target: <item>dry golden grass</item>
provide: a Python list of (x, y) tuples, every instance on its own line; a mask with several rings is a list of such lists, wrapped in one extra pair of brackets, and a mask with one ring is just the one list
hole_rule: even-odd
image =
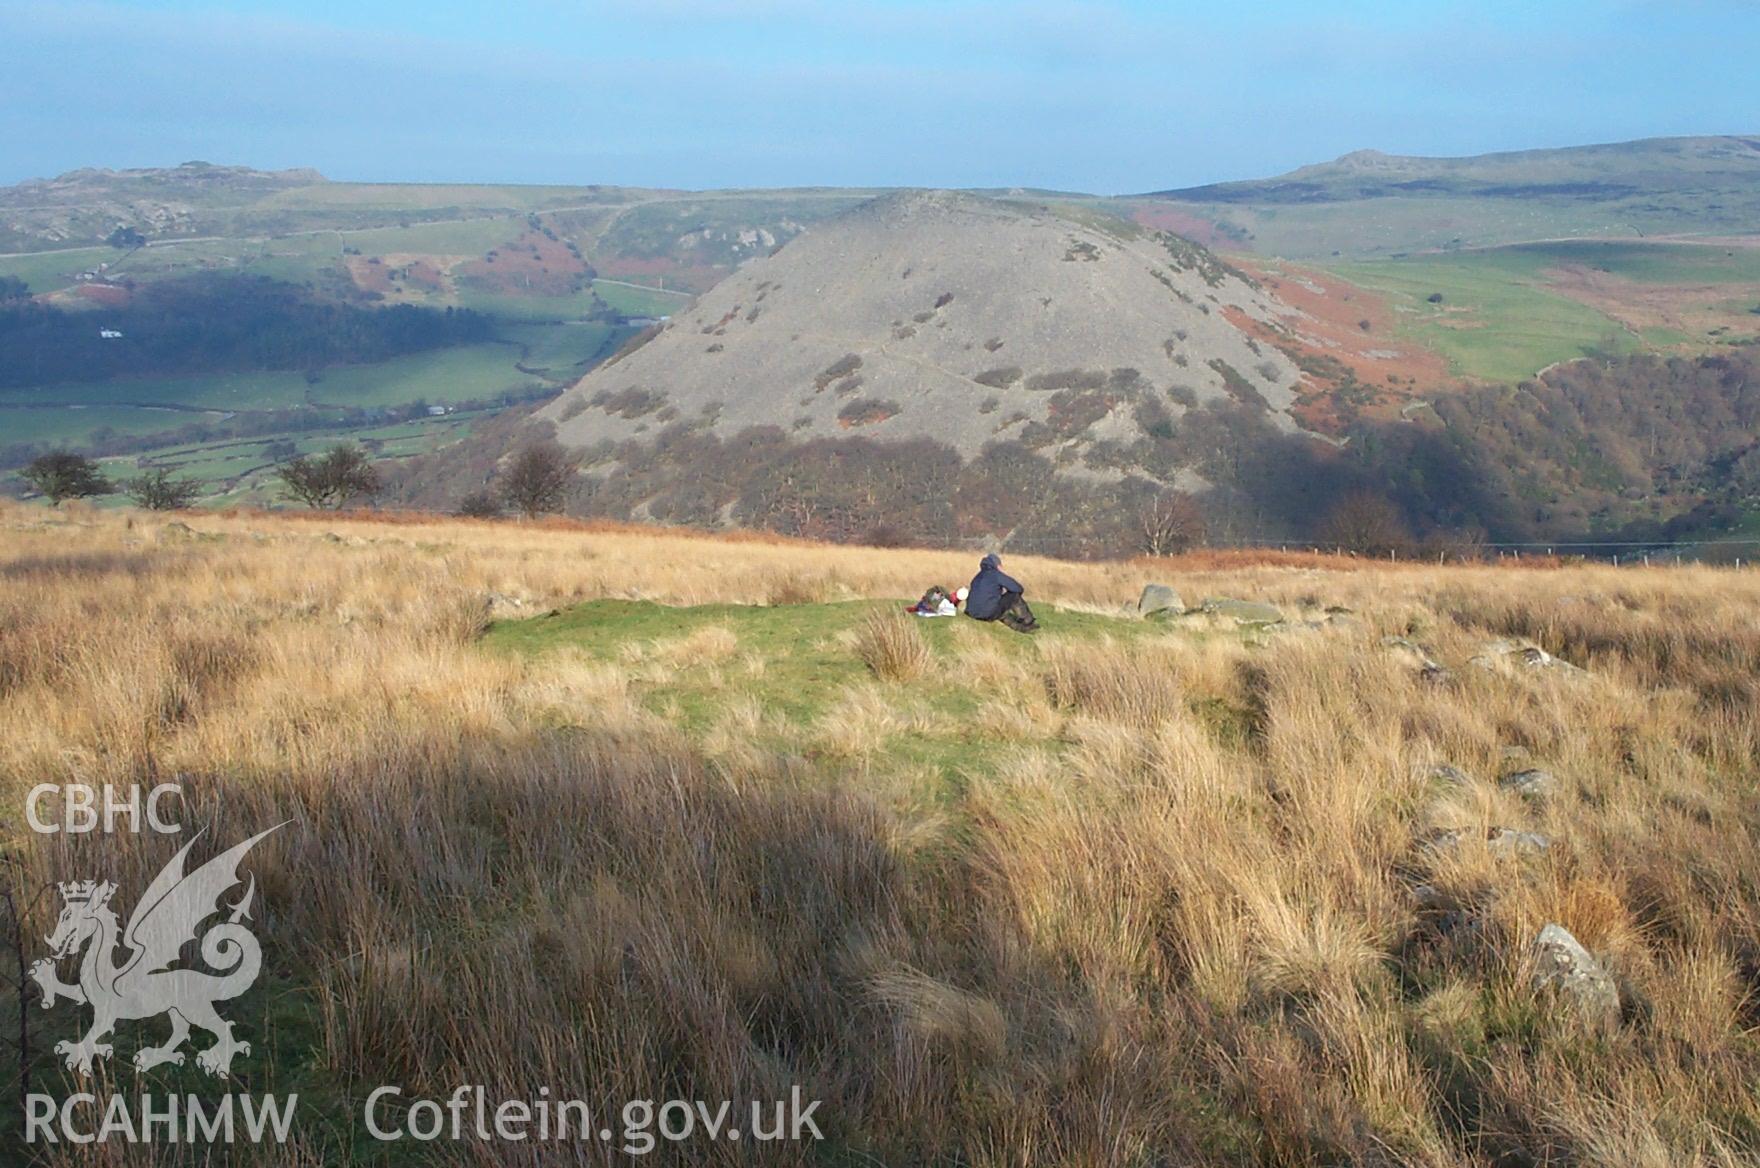
[[(305, 1148), (263, 1162), (342, 1163), (364, 1091), (381, 1082), (436, 1096), (465, 1081), (519, 1098), (546, 1084), (604, 1098), (776, 1098), (798, 1083), (849, 1161), (895, 1164), (1746, 1164), (1760, 1159), (1760, 753), (1760, 578), (1722, 570), (1203, 563), (1081, 565), (1011, 558), (1037, 603), (1123, 613), (1146, 580), (1165, 577), (1188, 594), (1263, 598), (1303, 613), (1348, 606), (1355, 622), (1243, 637), (1125, 626), (1113, 640), (1062, 635), (999, 642), (961, 624), (946, 664), (979, 691), (962, 718), (913, 704), (910, 682), (873, 680), (828, 696), (822, 719), (798, 726), (749, 696), (765, 667), (731, 623), (601, 657), (567, 649), (528, 659), (477, 642), (490, 612), (530, 614), (606, 596), (759, 605), (909, 596), (971, 572), (970, 556), (505, 524), (199, 517), (185, 533), (152, 517), (7, 508), (0, 518), (0, 794), (14, 810), (34, 782), (183, 783), (187, 822), (226, 842), (291, 819), (255, 856), (268, 973), (240, 1025), (262, 1041), (244, 1074), (252, 1091), (326, 1083)], [(23, 889), (102, 874), (133, 898), (183, 837), (32, 835), (5, 812), (6, 878)], [(1622, 1023), (1595, 1035), (1529, 988), (1529, 945), (1546, 922), (1564, 924), (1615, 973)], [(1590, 674), (1487, 672), (1464, 664), (1492, 636), (1528, 636)], [(921, 632), (899, 617), (858, 632), (839, 652), (875, 654), (879, 678), (910, 676)], [(664, 677), (687, 672), (721, 702), (699, 733), (649, 699)], [(814, 1150), (690, 1144), (656, 1153), (686, 1163), (808, 1163)], [(1379, 644), (1390, 633), (1420, 640), (1454, 675), (1434, 685)], [(1531, 803), (1496, 784), (1516, 765), (1548, 768), (1558, 789)], [(905, 733), (990, 764), (889, 758)], [(438, 1162), (544, 1162), (538, 1153), (430, 1150)], [(1499, 850), (1486, 835), (1498, 827), (1545, 834), (1545, 851)], [(47, 933), (55, 906), (44, 897), (26, 920), (27, 940)], [(1467, 772), (1465, 784), (1431, 776), (1441, 761)]]
[(863, 622), (856, 635), (856, 652), (875, 676), (884, 681), (907, 682), (919, 679), (928, 671), (932, 660), (928, 644), (914, 623), (914, 618), (896, 612), (878, 611), (870, 614)]

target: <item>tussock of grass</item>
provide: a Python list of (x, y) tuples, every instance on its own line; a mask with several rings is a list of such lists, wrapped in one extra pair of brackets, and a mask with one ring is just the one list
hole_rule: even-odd
[(1045, 686), (1054, 705), (1106, 720), (1145, 727), (1184, 713), (1185, 705), (1179, 681), (1166, 655), (1144, 650), (1125, 650), (1107, 640), (1094, 643), (1050, 642), (1043, 653)]
[(929, 669), (932, 659), (928, 645), (913, 618), (894, 612), (877, 611), (870, 614), (863, 622), (857, 635), (856, 652), (874, 675), (884, 681), (907, 682), (921, 678)]

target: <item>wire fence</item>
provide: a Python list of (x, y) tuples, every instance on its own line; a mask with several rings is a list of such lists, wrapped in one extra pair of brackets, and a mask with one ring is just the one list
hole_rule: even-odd
[[(1655, 564), (1711, 563), (1720, 566), (1746, 567), (1760, 557), (1760, 537), (1752, 538), (1720, 538), (1683, 541), (1586, 540), (1475, 541), (1465, 548), (1427, 550), (1421, 547), (1370, 552), (1338, 544), (1303, 540), (1260, 538), (1208, 539), (1187, 549), (1194, 551), (1276, 551), (1280, 553), (1322, 555), (1392, 562), (1477, 562), (1520, 559), (1524, 557), (1570, 557), (1601, 560), (1616, 566), (1647, 566)], [(1014, 540), (982, 536), (963, 539), (960, 544), (973, 550), (1013, 550), (1020, 554), (1037, 554), (1070, 547), (1093, 548), (1101, 541), (1081, 536), (1024, 536)], [(1707, 560), (1706, 549), (1729, 549), (1726, 553)], [(1733, 555), (1734, 549), (1757, 549), (1750, 556)]]

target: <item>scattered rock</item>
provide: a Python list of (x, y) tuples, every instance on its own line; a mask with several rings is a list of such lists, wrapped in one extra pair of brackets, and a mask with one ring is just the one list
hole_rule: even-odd
[(1412, 893), (1414, 900), (1420, 909), (1433, 910), (1447, 909), (1455, 903), (1453, 897), (1426, 883), (1413, 886)]
[(155, 538), (162, 542), (206, 542), (215, 543), (222, 542), (228, 537), (222, 533), (201, 531), (194, 529), (182, 521), (171, 521), (158, 528)]
[(1488, 670), (1506, 672), (1524, 670), (1550, 671), (1570, 675), (1581, 675), (1585, 673), (1581, 668), (1554, 656), (1534, 644), (1508, 639), (1498, 639), (1487, 643), (1478, 653), (1469, 659), (1469, 664)]
[(1485, 939), (1486, 910), (1496, 898), (1495, 892), (1480, 895), (1476, 902), (1464, 901), (1456, 894), (1445, 892), (1434, 885), (1412, 885), (1412, 900), (1436, 934), (1459, 945)]
[(1538, 833), (1503, 827), (1493, 827), (1487, 834), (1487, 848), (1495, 855), (1523, 854), (1535, 854), (1547, 851), (1550, 846), (1549, 837)]
[[(1497, 856), (1536, 854), (1547, 851), (1550, 846), (1550, 839), (1542, 834), (1501, 826), (1495, 826), (1486, 830), (1484, 837), (1488, 851)], [(1439, 855), (1452, 851), (1475, 833), (1465, 828), (1449, 828), (1432, 831), (1421, 841), (1420, 848), (1432, 855)]]
[(1301, 621), (1296, 627), (1317, 631), (1340, 628), (1350, 628), (1361, 627), (1363, 623), (1359, 618), (1348, 614), (1327, 612), (1320, 616)]
[(485, 596), (485, 603), (489, 614), (492, 618), (519, 615), (525, 615), (524, 610), (526, 606), (523, 600), (497, 592), (491, 591)]
[(1456, 896), (1426, 883), (1412, 887), (1413, 900), (1421, 913), (1431, 914), (1431, 922), (1437, 934), (1446, 937), (1453, 936), (1457, 940), (1480, 933), (1485, 925), (1482, 907), (1462, 903)]
[(1435, 781), (1458, 787), (1471, 785), (1472, 779), (1466, 772), (1451, 763), (1439, 763), (1421, 764), (1417, 769), (1422, 778), (1429, 781)]
[(1425, 834), (1418, 843), (1424, 852), (1434, 855), (1442, 854), (1454, 850), (1468, 835), (1467, 829), (1459, 828), (1435, 829)]
[(1248, 601), (1223, 597), (1211, 597), (1203, 600), (1199, 609), (1204, 613), (1231, 619), (1240, 625), (1268, 625), (1282, 623), (1284, 619), (1283, 613), (1275, 606), (1264, 602)]
[(1443, 683), (1452, 679), (1452, 672), (1432, 657), (1428, 648), (1406, 637), (1400, 636), (1387, 636), (1382, 639), (1381, 644), (1398, 658), (1416, 670), (1423, 679), (1435, 683)]
[(1145, 586), (1138, 603), (1138, 613), (1144, 617), (1161, 612), (1171, 612), (1176, 613), (1184, 611), (1184, 603), (1178, 592), (1169, 586), (1151, 583)]
[(1524, 769), (1507, 774), (1499, 780), (1499, 786), (1521, 795), (1524, 799), (1543, 800), (1555, 793), (1557, 785), (1556, 778), (1549, 772), (1542, 769)]
[(1617, 986), (1609, 973), (1577, 940), (1569, 931), (1555, 923), (1549, 923), (1540, 931), (1533, 945), (1534, 961), (1533, 987), (1538, 992), (1551, 992), (1593, 1027), (1608, 1031), (1617, 1027), (1620, 1015), (1620, 1001)]

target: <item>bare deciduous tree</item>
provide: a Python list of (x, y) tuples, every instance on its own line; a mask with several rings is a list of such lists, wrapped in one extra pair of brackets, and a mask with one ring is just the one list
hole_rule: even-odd
[(1383, 496), (1367, 491), (1358, 491), (1345, 496), (1331, 510), (1320, 524), (1319, 535), (1324, 542), (1363, 554), (1382, 555), (1411, 546), (1412, 538), (1399, 508)]
[(319, 509), (338, 509), (354, 499), (375, 496), (381, 489), (380, 473), (360, 447), (346, 443), (336, 445), (321, 457), (300, 456), (278, 469), (277, 475), (290, 495), (311, 507)]
[(500, 480), (499, 493), (506, 504), (529, 518), (561, 510), (576, 473), (575, 459), (555, 441), (542, 441), (526, 447), (514, 456)]
[(1158, 556), (1177, 554), (1203, 542), (1206, 534), (1205, 520), (1197, 502), (1188, 494), (1176, 491), (1166, 491), (1143, 505), (1137, 517), (1141, 549), (1149, 555)]
[(486, 489), (467, 493), (460, 501), (455, 512), (458, 516), (472, 518), (495, 518), (502, 514), (503, 509), (501, 499), (491, 491)]

